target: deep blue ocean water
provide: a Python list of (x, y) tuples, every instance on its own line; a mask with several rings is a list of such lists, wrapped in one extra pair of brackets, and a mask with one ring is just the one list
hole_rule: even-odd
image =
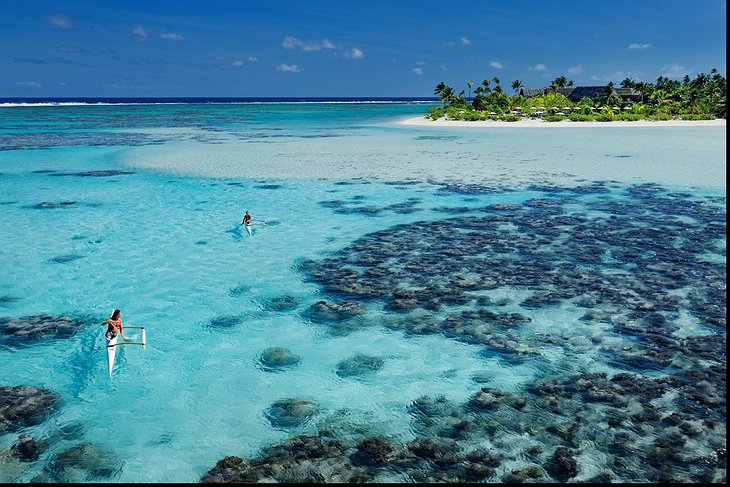
[[(0, 107), (0, 353), (0, 386), (26, 385), (51, 389), (61, 398), (36, 419), (0, 417), (0, 480), (11, 482), (39, 480), (129, 482), (198, 481), (226, 455), (256, 458), (270, 445), (305, 433), (333, 437), (349, 446), (338, 465), (349, 470), (358, 442), (381, 434), (404, 449), (407, 462), (361, 468), (374, 480), (507, 480), (533, 466), (543, 480), (591, 480), (607, 474), (615, 481), (717, 481), (724, 477), (725, 359), (725, 128), (460, 129), (401, 126), (397, 121), (424, 113), (428, 104), (402, 99), (243, 100), (88, 99), (79, 104), (44, 106), (49, 100), (4, 100), (0, 104), (40, 104)], [(145, 325), (149, 342), (146, 350), (130, 346), (120, 352), (113, 378), (107, 377), (102, 322), (113, 308), (121, 308), (125, 325)], [(491, 477), (469, 478), (462, 459), (444, 466), (419, 456), (423, 439), (443, 442), (463, 457), (480, 448), (498, 457)], [(300, 360), (280, 368), (262, 365), (261, 354), (272, 346), (288, 348)], [(37, 456), (27, 462), (10, 449), (22, 434), (34, 437), (41, 444)], [(280, 400), (309, 400), (311, 414), (291, 418), (271, 407)], [(27, 329), (44, 313), (50, 321), (35, 337), (19, 337), (6, 323)], [(254, 227), (251, 237), (238, 225), (246, 209), (267, 225)], [(554, 452), (567, 447), (578, 468), (556, 468)], [(68, 334), (57, 317), (77, 318)]]

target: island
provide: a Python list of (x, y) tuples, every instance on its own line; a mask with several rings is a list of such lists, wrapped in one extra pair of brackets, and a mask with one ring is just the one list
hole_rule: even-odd
[(517, 122), (529, 120), (536, 122), (578, 122), (697, 121), (715, 121), (708, 124), (724, 124), (726, 116), (726, 78), (713, 68), (709, 74), (699, 73), (692, 79), (688, 74), (680, 81), (661, 76), (653, 83), (626, 78), (617, 87), (613, 81), (603, 86), (575, 86), (573, 81), (564, 76), (556, 77), (547, 88), (525, 88), (520, 80), (512, 81), (511, 88), (516, 92), (510, 96), (503, 90), (499, 76), (484, 80), (472, 91), (474, 83), (467, 81), (467, 89), (459, 92), (441, 81), (435, 88), (434, 93), (444, 105), (430, 108), (425, 118), (434, 121), (460, 121), (469, 122), (482, 121)]

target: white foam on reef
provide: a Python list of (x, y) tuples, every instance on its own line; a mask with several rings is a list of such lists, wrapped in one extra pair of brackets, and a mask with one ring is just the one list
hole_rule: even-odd
[(0, 108), (25, 107), (44, 107), (89, 106), (111, 106), (164, 105), (279, 105), (301, 105), (305, 104), (324, 105), (337, 105), (368, 104), (372, 105), (379, 104), (432, 104), (434, 100), (350, 100), (346, 101), (336, 100), (295, 100), (287, 101), (281, 100), (259, 101), (223, 101), (201, 100), (199, 101), (154, 102), (144, 101), (112, 102), (82, 102), (78, 101), (66, 102), (6, 102), (0, 103)]
[(38, 103), (0, 103), (0, 108), (25, 107), (42, 107), (65, 106), (93, 105), (112, 105), (109, 103), (93, 103), (71, 102), (40, 102)]
[[(233, 178), (349, 179), (396, 180), (410, 179), (520, 185), (524, 183), (552, 181), (559, 183), (578, 180), (611, 180), (629, 183), (653, 182), (675, 186), (725, 188), (725, 136), (723, 127), (597, 127), (591, 130), (567, 127), (560, 130), (532, 130), (520, 128), (408, 127), (392, 123), (344, 130), (283, 129), (277, 132), (256, 132), (259, 128), (250, 128), (251, 132), (208, 132), (191, 128), (178, 140), (161, 145), (130, 148), (120, 155), (122, 162), (129, 166), (195, 176)], [(215, 137), (215, 145), (204, 142)]]

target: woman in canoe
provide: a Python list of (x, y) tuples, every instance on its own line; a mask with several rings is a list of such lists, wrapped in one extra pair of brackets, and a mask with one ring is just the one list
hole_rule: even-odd
[(250, 211), (246, 211), (242, 221), (241, 225), (245, 226), (246, 230), (250, 236), (254, 236), (252, 234), (252, 217), (249, 212)]
[(252, 216), (250, 215), (249, 211), (246, 211), (242, 221), (241, 224), (242, 225), (251, 225), (252, 220)]
[(123, 332), (123, 327), (121, 317), (121, 312), (119, 309), (115, 309), (112, 314), (111, 317), (103, 322), (101, 325), (108, 324), (108, 329), (105, 335), (108, 341), (114, 338), (118, 335), (117, 334), (121, 335), (122, 339), (127, 340)]

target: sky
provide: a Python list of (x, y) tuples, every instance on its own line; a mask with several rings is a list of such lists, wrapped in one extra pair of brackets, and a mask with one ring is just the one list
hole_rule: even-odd
[(0, 2), (0, 97), (338, 97), (428, 97), (440, 81), (459, 89), (497, 75), (508, 93), (513, 80), (521, 80), (525, 87), (542, 87), (561, 74), (579, 85), (602, 85), (628, 77), (651, 82), (661, 75), (676, 79), (716, 69), (726, 75), (726, 5), (724, 0), (637, 0), (545, 2), (541, 0), (495, 1), (369, 0), (365, 1), (291, 0), (4, 0)]

